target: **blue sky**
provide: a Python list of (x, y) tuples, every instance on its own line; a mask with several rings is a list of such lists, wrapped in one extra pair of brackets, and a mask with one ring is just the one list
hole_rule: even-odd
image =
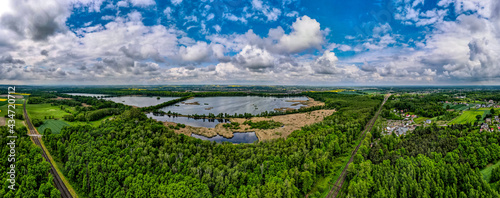
[(468, 84), (483, 85), (500, 84), (500, 2), (492, 0), (409, 0), (297, 1), (293, 0), (265, 1), (259, 0), (237, 1), (129, 0), (116, 1), (93, 0), (30, 0), (14, 3), (10, 0), (0, 2), (0, 83), (31, 84), (273, 84), (288, 85), (444, 85)]

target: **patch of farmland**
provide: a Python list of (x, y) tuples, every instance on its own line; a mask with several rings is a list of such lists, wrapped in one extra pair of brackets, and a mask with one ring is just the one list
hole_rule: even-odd
[(51, 129), (53, 134), (57, 134), (60, 133), (61, 129), (66, 126), (70, 126), (69, 124), (64, 121), (60, 120), (46, 120), (42, 125), (37, 128), (38, 132), (42, 134), (46, 128), (50, 128)]

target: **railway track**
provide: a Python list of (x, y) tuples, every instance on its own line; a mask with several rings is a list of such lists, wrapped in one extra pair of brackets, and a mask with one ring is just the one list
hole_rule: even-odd
[(72, 198), (72, 196), (68, 190), (68, 189), (57, 172), (54, 166), (50, 160), (49, 159), (47, 154), (43, 148), (41, 143), (40, 140), (40, 135), (35, 129), (31, 122), (27, 113), (26, 106), (26, 99), (23, 106), (24, 110), (24, 115), (27, 125), (29, 129), (29, 135), (30, 135), (33, 142), (42, 149), (42, 155), (45, 159), (50, 164), (51, 168), (49, 171), (53, 176), (56, 187), (60, 192), (62, 198)]
[[(354, 151), (352, 152), (351, 157), (346, 165), (343, 170), (340, 176), (337, 180), (332, 188), (326, 197), (329, 198), (336, 198), (341, 189), (344, 183), (347, 172), (348, 167), (350, 163), (352, 163), (354, 157), (357, 153), (357, 152), (363, 141), (361, 141), (360, 142), (356, 147)], [(378, 110), (374, 116), (367, 124), (364, 131), (362, 133), (362, 140), (366, 137), (366, 132), (371, 131), (371, 130), (377, 119), (383, 106), (388, 99), (390, 95), (391, 94), (387, 94), (384, 99), (384, 100)]]

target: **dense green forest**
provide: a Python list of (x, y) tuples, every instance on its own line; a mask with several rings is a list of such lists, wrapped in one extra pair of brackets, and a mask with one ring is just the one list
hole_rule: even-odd
[(2, 187), (0, 189), (0, 197), (32, 198), (37, 197), (49, 197), (56, 198), (60, 197), (60, 193), (53, 184), (53, 177), (49, 174), (50, 164), (44, 160), (41, 154), (41, 149), (31, 142), (30, 138), (26, 134), (27, 130), (26, 127), (22, 127), (16, 130), (17, 137), (15, 147), (15, 184), (15, 190), (11, 190), (8, 186), (11, 184), (7, 179), (10, 175), (7, 173), (10, 169), (11, 162), (8, 161), (9, 156), (11, 149), (8, 144), (11, 139), (6, 137), (10, 135), (8, 126), (0, 126), (0, 145), (1, 143), (0, 151), (4, 159), (0, 161), (0, 175), (3, 181)]
[(493, 178), (489, 183), (497, 183), (490, 186), (487, 181), (483, 180), (478, 168), (482, 168), (491, 163), (500, 159), (500, 131), (479, 133), (477, 127), (469, 125), (453, 125), (449, 127), (438, 127), (434, 125), (429, 127), (419, 127), (413, 132), (401, 137), (393, 135), (385, 136), (373, 142), (370, 149), (365, 149), (359, 154), (357, 162), (349, 166), (349, 172), (347, 180), (350, 180), (346, 192), (347, 196), (364, 197), (498, 197), (498, 183)]
[(308, 126), (294, 132), (287, 138), (249, 144), (241, 144), (235, 145), (227, 143), (219, 144), (173, 133), (160, 122), (148, 118), (138, 109), (126, 110), (119, 116), (112, 120), (107, 120), (98, 127), (84, 126), (63, 128), (60, 134), (51, 134), (48, 130), (43, 139), (51, 154), (64, 165), (63, 169), (65, 174), (72, 182), (74, 187), (89, 197), (264, 197), (302, 197), (309, 192), (318, 179), (335, 172), (331, 162), (341, 155), (352, 151), (354, 144), (365, 125), (371, 119), (384, 96), (370, 96), (346, 95), (331, 93), (315, 93), (310, 96), (323, 101), (330, 107), (338, 110), (333, 115), (326, 117), (324, 121)]

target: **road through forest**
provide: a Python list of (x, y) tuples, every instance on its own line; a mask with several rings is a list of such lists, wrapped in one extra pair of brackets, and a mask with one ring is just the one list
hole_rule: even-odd
[(386, 94), (384, 100), (376, 113), (373, 118), (369, 121), (365, 127), (365, 130), (361, 133), (362, 138), (360, 142), (352, 153), (351, 157), (346, 165), (343, 170), (340, 176), (337, 180), (332, 188), (326, 197), (328, 198), (332, 197), (333, 198), (337, 197), (338, 194), (342, 188), (347, 172), (348, 167), (350, 163), (352, 163), (353, 160), (366, 135), (366, 132), (371, 131), (371, 130), (379, 115), (383, 106), (390, 96), (390, 94)]
[(61, 195), (62, 198), (72, 198), (72, 196), (68, 190), (68, 189), (57, 172), (54, 166), (47, 156), (47, 154), (43, 148), (40, 141), (41, 136), (40, 135), (35, 129), (31, 122), (27, 113), (26, 106), (26, 99), (23, 106), (24, 110), (24, 117), (29, 130), (29, 135), (35, 144), (41, 148), (42, 150), (42, 154), (46, 161), (50, 163), (51, 168), (49, 172), (53, 175), (55, 184), (57, 189), (60, 191)]

